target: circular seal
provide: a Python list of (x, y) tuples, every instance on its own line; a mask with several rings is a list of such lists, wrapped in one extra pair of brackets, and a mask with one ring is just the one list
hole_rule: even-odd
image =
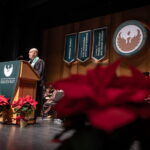
[(140, 22), (136, 20), (130, 20), (121, 24), (116, 30), (113, 37), (113, 47), (117, 53), (123, 56), (130, 56), (139, 52), (144, 45), (146, 41), (147, 37), (147, 31), (143, 24)]

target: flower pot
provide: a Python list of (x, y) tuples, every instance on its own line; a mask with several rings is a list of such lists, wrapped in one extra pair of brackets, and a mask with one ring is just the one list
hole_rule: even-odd
[(8, 119), (8, 112), (4, 111), (3, 110), (0, 114), (0, 121), (3, 123), (7, 123)]
[(28, 122), (23, 119), (20, 119), (20, 128), (22, 128), (26, 127), (28, 123), (26, 123)]

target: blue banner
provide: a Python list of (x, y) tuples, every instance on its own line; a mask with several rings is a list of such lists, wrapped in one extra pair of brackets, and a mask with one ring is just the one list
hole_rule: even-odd
[(79, 32), (78, 48), (77, 58), (78, 60), (83, 62), (89, 59), (90, 55), (91, 40), (91, 31), (89, 30), (87, 31)]
[(71, 34), (66, 35), (65, 51), (64, 57), (64, 61), (68, 63), (70, 63), (74, 61), (76, 56), (76, 48), (77, 34), (75, 33)]
[(107, 27), (102, 28), (94, 29), (93, 34), (93, 47), (92, 58), (98, 60), (99, 60), (103, 59), (106, 55), (106, 39), (107, 31)]

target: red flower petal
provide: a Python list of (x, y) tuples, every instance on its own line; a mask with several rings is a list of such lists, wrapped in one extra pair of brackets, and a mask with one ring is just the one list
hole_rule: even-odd
[(56, 108), (57, 112), (61, 115), (68, 115), (81, 112), (85, 110), (84, 109), (88, 107), (89, 101), (89, 100), (92, 96), (93, 93), (92, 92), (91, 88), (87, 87), (89, 86), (82, 85), (78, 86), (77, 84), (72, 84), (64, 83), (63, 87), (64, 93), (65, 93), (63, 98), (56, 104)]
[(109, 132), (126, 125), (132, 122), (136, 119), (136, 114), (130, 110), (128, 109), (113, 107), (108, 108), (103, 110), (93, 110), (89, 112), (89, 118), (92, 125), (96, 127)]

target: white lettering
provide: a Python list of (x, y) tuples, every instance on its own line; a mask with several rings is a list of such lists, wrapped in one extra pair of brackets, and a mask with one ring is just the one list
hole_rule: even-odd
[(15, 83), (16, 79), (14, 78), (1, 78), (0, 83), (1, 84), (11, 84)]

